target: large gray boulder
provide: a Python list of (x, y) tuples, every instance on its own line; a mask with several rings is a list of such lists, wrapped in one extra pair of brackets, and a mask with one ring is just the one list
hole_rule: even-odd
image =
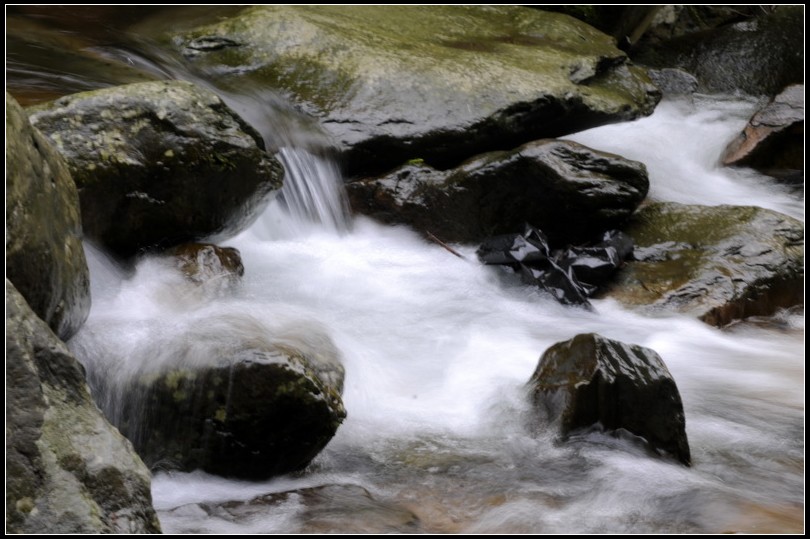
[(88, 316), (90, 307), (89, 273), (81, 240), (82, 232), (77, 191), (64, 160), (39, 131), (32, 128), (25, 113), (12, 97), (6, 92), (6, 276), (24, 296), (35, 313), (46, 322), (61, 338), (66, 339), (76, 332)]
[(276, 89), (318, 120), (337, 143), (349, 176), (380, 174), (411, 159), (420, 158), (437, 167), (448, 167), (485, 151), (510, 149), (534, 139), (562, 135), (605, 123), (629, 120), (652, 112), (659, 95), (642, 71), (630, 65), (610, 37), (569, 16), (512, 6), (325, 6), (264, 6), (248, 8), (238, 14), (187, 30), (171, 29), (163, 38), (218, 84), (231, 88), (248, 87)]
[(733, 24), (695, 33), (683, 35), (649, 48), (640, 50), (634, 59), (649, 66), (661, 68), (679, 68), (694, 74), (700, 83), (700, 90), (710, 92), (742, 92), (754, 95), (775, 95), (790, 84), (804, 83), (804, 6), (780, 6), (772, 12)]
[(733, 320), (755, 315), (769, 315), (780, 309), (803, 303), (804, 291), (804, 227), (801, 222), (771, 210), (754, 207), (722, 206), (695, 206), (672, 203), (654, 203), (641, 208), (632, 218), (625, 230), (635, 241), (634, 261), (628, 261), (605, 290), (604, 295), (649, 312), (677, 312), (693, 316), (713, 325), (722, 326)]
[(646, 169), (643, 164), (614, 155), (594, 150), (570, 141), (541, 140), (526, 144), (511, 151), (493, 152), (476, 157), (451, 170), (438, 171), (422, 163), (408, 164), (382, 177), (354, 182), (346, 185), (352, 209), (388, 223), (406, 223), (423, 233), (429, 232), (446, 241), (475, 242), (492, 235), (520, 231), (527, 222), (541, 229), (553, 244), (558, 246), (592, 240), (605, 230), (619, 226), (630, 216), (646, 195), (649, 184)]
[(281, 186), (283, 171), (277, 160), (264, 152), (262, 138), (214, 94), (186, 82), (171, 81), (132, 84), (68, 96), (28, 110), (32, 124), (45, 133), (66, 160), (79, 191), (84, 230), (87, 235), (118, 255), (127, 257), (149, 248), (176, 245), (214, 234), (238, 231), (252, 220), (271, 194)]
[(578, 429), (591, 427), (597, 424), (608, 430), (623, 429), (644, 438), (652, 449), (672, 456), (688, 466), (691, 459), (685, 428), (685, 420), (682, 402), (676, 384), (659, 355), (653, 350), (608, 339), (594, 333), (578, 335), (568, 341), (557, 343), (544, 352), (528, 385), (537, 411), (546, 423), (556, 425), (564, 436)]
[[(218, 319), (200, 319), (189, 323), (187, 331), (179, 331), (138, 351), (142, 356), (123, 357), (124, 364), (111, 357), (93, 357), (98, 351), (96, 336), (84, 333), (70, 343), (79, 356), (87, 359), (94, 395), (107, 416), (130, 440), (147, 465), (156, 469), (203, 470), (214, 474), (256, 480), (303, 469), (332, 438), (346, 414), (341, 398), (344, 374), (339, 352), (326, 335), (315, 332), (300, 336), (271, 336), (262, 324), (248, 316), (235, 313)], [(143, 359), (143, 363), (134, 369), (126, 363)]]
[(93, 402), (84, 379), (84, 371), (66, 347), (36, 315), (10, 282), (6, 279), (6, 532), (18, 533), (58, 534), (131, 533), (160, 532), (159, 522), (151, 505), (150, 475), (130, 444), (102, 415)]

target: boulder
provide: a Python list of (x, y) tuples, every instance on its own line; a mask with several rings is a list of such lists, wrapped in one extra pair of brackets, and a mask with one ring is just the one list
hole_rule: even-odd
[[(404, 507), (378, 500), (363, 487), (351, 484), (328, 484), (320, 486), (268, 494), (245, 501), (233, 501), (222, 503), (205, 503), (182, 506), (167, 513), (169, 522), (175, 516), (185, 522), (190, 521), (183, 516), (201, 514), (208, 518), (222, 520), (238, 524), (266, 517), (276, 511), (288, 511), (284, 506), (293, 501), (300, 511), (296, 520), (299, 524), (294, 533), (322, 534), (327, 533), (412, 533), (420, 531), (420, 520), (414, 513)], [(206, 528), (174, 530), (179, 533), (206, 533)]]
[(608, 339), (594, 333), (577, 335), (570, 340), (555, 344), (544, 353), (529, 383), (534, 405), (541, 418), (547, 423), (557, 425), (564, 437), (575, 430), (590, 427), (596, 424), (607, 430), (623, 429), (643, 438), (653, 450), (669, 455), (689, 466), (691, 458), (686, 434), (683, 406), (676, 384), (659, 355), (653, 350)]
[(278, 161), (264, 152), (262, 138), (214, 94), (185, 82), (167, 81), (132, 84), (68, 96), (28, 110), (32, 124), (46, 134), (66, 160), (78, 188), (84, 229), (87, 235), (119, 256), (129, 257), (144, 249), (175, 245), (218, 233), (225, 234), (239, 230), (252, 220), (271, 194), (280, 187), (283, 171)]
[(608, 229), (615, 228), (630, 216), (646, 195), (649, 185), (646, 169), (643, 164), (614, 155), (594, 150), (570, 141), (542, 140), (529, 143), (510, 151), (484, 154), (468, 161), (455, 169), (440, 171), (419, 163), (407, 164), (385, 176), (351, 183), (346, 186), (353, 211), (366, 214), (386, 223), (406, 223), (422, 233), (430, 232), (446, 242), (476, 242), (494, 234), (511, 233), (529, 223), (543, 230), (553, 247), (586, 242)]
[[(90, 358), (90, 380), (97, 400), (109, 418), (132, 443), (145, 462), (152, 468), (190, 471), (198, 468), (213, 474), (257, 480), (304, 469), (333, 436), (346, 414), (341, 400), (344, 372), (339, 353), (326, 335), (309, 335), (305, 338), (269, 336), (261, 324), (244, 315), (229, 315), (218, 320), (194, 320), (187, 331), (179, 331), (169, 338), (155, 341), (151, 347), (141, 351), (146, 364), (130, 371), (102, 358)], [(83, 351), (83, 342), (76, 347)]]
[(695, 75), (699, 81), (701, 92), (742, 92), (754, 95), (775, 95), (788, 85), (804, 82), (804, 6), (784, 6), (760, 16), (729, 25), (680, 36), (651, 47), (642, 49), (633, 57), (636, 61), (657, 68), (679, 68)]
[(275, 88), (302, 109), (318, 118), (337, 144), (349, 177), (378, 175), (414, 158), (422, 158), (435, 167), (446, 168), (485, 151), (510, 149), (532, 140), (563, 135), (606, 123), (627, 120), (651, 113), (659, 97), (643, 71), (631, 65), (610, 37), (569, 16), (514, 6), (352, 6), (261, 6), (244, 9), (240, 14), (187, 30), (170, 29), (163, 39), (218, 84), (233, 87)]
[(697, 317), (711, 325), (722, 326), (733, 320), (755, 315), (769, 315), (780, 309), (803, 303), (804, 289), (804, 227), (801, 222), (773, 211), (755, 207), (682, 205), (674, 203), (654, 203), (644, 207), (635, 214), (624, 231), (635, 240), (634, 261), (628, 261), (605, 291), (606, 296), (650, 312), (678, 312)]
[(84, 379), (84, 370), (67, 348), (35, 314), (10, 282), (6, 279), (6, 531), (11, 533), (42, 534), (153, 533), (161, 531), (151, 501), (149, 472), (125, 438), (107, 422), (93, 402)]
[(6, 93), (6, 275), (25, 298), (36, 314), (41, 318), (62, 338), (67, 339), (76, 332), (88, 316), (90, 307), (89, 273), (81, 240), (82, 234), (77, 190), (64, 161), (42, 134), (31, 126), (23, 109)]
[(753, 116), (744, 129), (728, 146), (722, 159), (723, 165), (740, 166), (749, 166), (778, 177), (793, 176), (788, 171), (804, 171), (804, 84), (789, 86)]

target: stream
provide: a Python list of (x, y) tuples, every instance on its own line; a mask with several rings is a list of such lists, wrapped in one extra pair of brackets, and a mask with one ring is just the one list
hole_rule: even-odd
[[(306, 122), (286, 122), (289, 132), (273, 142), (287, 171), (285, 190), (247, 230), (216, 242), (240, 250), (246, 271), (241, 286), (233, 293), (195, 289), (157, 258), (144, 257), (133, 271), (123, 269), (94, 245), (86, 244), (94, 303), (86, 326), (68, 343), (91, 373), (105, 362), (112, 376), (124, 376), (158, 349), (169, 355), (177, 342), (207, 324), (229, 324), (245, 316), (276, 332), (306, 341), (311, 327), (328, 335), (340, 350), (346, 370), (344, 401), (348, 416), (331, 442), (305, 471), (262, 482), (233, 481), (199, 472), (156, 471), (151, 492), (165, 533), (459, 532), (470, 533), (656, 533), (803, 532), (804, 524), (804, 308), (716, 328), (686, 317), (640, 315), (609, 299), (593, 300), (594, 312), (564, 306), (476, 261), (474, 245), (453, 245), (466, 259), (457, 258), (404, 226), (384, 226), (364, 217), (348, 217), (339, 172), (316, 131), (300, 133)], [(530, 427), (526, 384), (541, 354), (552, 344), (588, 332), (651, 348), (662, 356), (682, 394), (693, 467), (650, 456), (635, 442), (599, 432), (582, 433), (562, 444), (553, 432)], [(719, 155), (757, 107), (757, 102), (739, 97), (696, 95), (663, 101), (651, 117), (574, 134), (565, 138), (646, 163), (651, 183), (649, 199), (684, 203), (758, 205), (804, 220), (803, 197), (751, 171), (718, 167)], [(273, 115), (254, 110), (249, 119), (262, 134), (273, 130)], [(226, 97), (242, 113), (262, 101), (230, 92)], [(177, 72), (162, 64), (167, 76), (197, 79)], [(261, 496), (262, 503), (234, 504)]]

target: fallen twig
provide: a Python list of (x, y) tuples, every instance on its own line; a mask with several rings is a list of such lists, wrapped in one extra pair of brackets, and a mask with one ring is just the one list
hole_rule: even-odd
[(467, 259), (464, 256), (449, 246), (434, 235), (430, 231), (426, 231), (427, 236), (433, 241), (438, 244), (451, 253), (456, 256), (462, 259)]

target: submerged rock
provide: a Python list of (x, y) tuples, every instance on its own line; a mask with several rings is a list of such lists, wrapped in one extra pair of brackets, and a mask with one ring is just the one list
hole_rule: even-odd
[(107, 415), (130, 440), (147, 465), (156, 469), (202, 470), (219, 475), (258, 480), (305, 468), (333, 436), (346, 414), (341, 400), (344, 372), (338, 351), (326, 335), (313, 334), (302, 337), (270, 337), (263, 326), (245, 315), (230, 315), (214, 322), (202, 319), (191, 322), (189, 331), (179, 332), (172, 338), (155, 343), (153, 348), (141, 352), (151, 361), (132, 373), (115, 372), (127, 368), (103, 363), (103, 358), (94, 360), (90, 379), (97, 399)]
[(225, 291), (233, 289), (240, 281), (245, 272), (240, 253), (237, 249), (229, 247), (220, 247), (216, 245), (203, 243), (188, 243), (169, 249), (165, 254), (173, 258), (174, 264), (190, 282), (215, 291)]
[(655, 203), (644, 207), (635, 214), (625, 231), (636, 242), (635, 261), (629, 260), (603, 294), (626, 305), (637, 306), (649, 311), (679, 312), (697, 317), (712, 325), (722, 326), (734, 320), (754, 315), (768, 315), (779, 309), (802, 303), (804, 295), (804, 228), (801, 222), (773, 211), (754, 207), (722, 206), (694, 206), (671, 203)]
[(683, 407), (676, 384), (659, 355), (651, 349), (607, 339), (597, 334), (581, 334), (568, 341), (555, 344), (544, 353), (529, 383), (535, 407), (545, 422), (557, 425), (564, 436), (577, 429), (590, 427), (597, 424), (608, 430), (623, 429), (644, 438), (653, 449), (670, 455), (689, 466), (691, 458), (686, 434)]
[(749, 166), (778, 177), (791, 176), (790, 171), (804, 171), (804, 84), (789, 86), (752, 117), (743, 131), (728, 146), (722, 159), (724, 165), (741, 166)]
[(716, 92), (743, 92), (753, 95), (775, 95), (789, 84), (804, 83), (804, 6), (781, 6), (770, 13), (734, 24), (678, 37), (641, 51), (633, 58), (644, 64), (658, 68), (679, 68), (695, 75), (699, 81), (701, 91)]
[(630, 65), (610, 37), (568, 16), (515, 6), (325, 6), (262, 6), (245, 9), (240, 14), (186, 31), (171, 30), (166, 38), (198, 68), (207, 72), (219, 84), (235, 87), (249, 85), (277, 90), (319, 120), (338, 145), (349, 176), (379, 174), (415, 157), (445, 169), (484, 151), (509, 149), (531, 140), (562, 135), (609, 122), (628, 120), (651, 113), (659, 97), (642, 70)]
[[(420, 530), (418, 517), (407, 509), (391, 503), (379, 501), (362, 486), (347, 484), (329, 484), (316, 487), (305, 488), (260, 496), (247, 501), (234, 501), (216, 504), (206, 503), (182, 506), (171, 511), (170, 515), (180, 517), (202, 511), (203, 518), (218, 519), (238, 524), (272, 517), (274, 510), (288, 512), (284, 505), (292, 503), (301, 508), (297, 520), (301, 523), (295, 533), (401, 533), (416, 532)], [(177, 530), (187, 533), (204, 533), (206, 528)]]
[(82, 231), (77, 190), (64, 160), (39, 131), (32, 128), (24, 111), (7, 92), (6, 100), (6, 275), (25, 298), (36, 314), (45, 321), (59, 337), (66, 339), (73, 335), (86, 320), (90, 309), (89, 273), (82, 243)]
[(47, 135), (66, 160), (78, 188), (84, 229), (87, 235), (120, 256), (131, 256), (144, 249), (171, 246), (214, 234), (237, 230), (251, 221), (271, 193), (281, 186), (283, 171), (278, 161), (264, 152), (261, 137), (212, 93), (185, 82), (173, 81), (134, 84), (72, 95), (28, 110), (32, 123)]
[(66, 347), (34, 313), (10, 282), (6, 279), (6, 531), (13, 533), (59, 534), (136, 533), (160, 532), (160, 526), (151, 503), (149, 472), (127, 441), (102, 415), (93, 402), (84, 379), (84, 371)]
[(439, 171), (423, 164), (408, 164), (382, 177), (349, 183), (347, 187), (352, 209), (387, 223), (406, 223), (423, 233), (429, 232), (446, 241), (476, 242), (494, 234), (506, 234), (522, 228), (527, 222), (543, 230), (553, 246), (586, 242), (606, 230), (619, 226), (630, 216), (646, 195), (649, 184), (646, 169), (643, 164), (611, 154), (597, 151), (570, 141), (542, 140), (526, 144), (510, 151), (485, 153), (449, 171)]

